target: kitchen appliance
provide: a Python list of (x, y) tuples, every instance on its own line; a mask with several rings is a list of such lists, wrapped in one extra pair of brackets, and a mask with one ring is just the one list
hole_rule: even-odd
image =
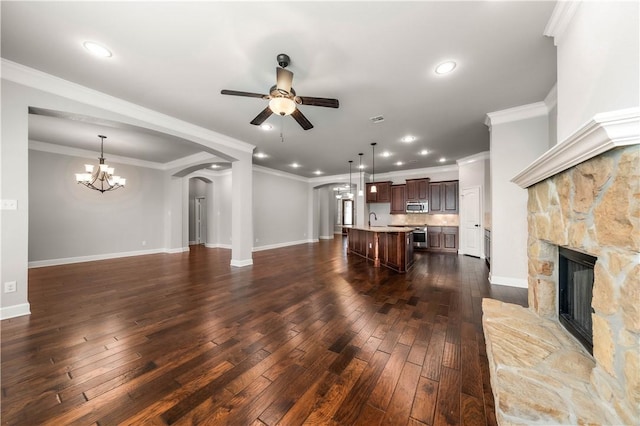
[(425, 226), (423, 227), (415, 227), (413, 232), (414, 248), (427, 248), (427, 227)]
[(423, 201), (419, 202), (407, 202), (406, 205), (406, 213), (427, 213), (428, 211), (428, 202), (426, 201)]

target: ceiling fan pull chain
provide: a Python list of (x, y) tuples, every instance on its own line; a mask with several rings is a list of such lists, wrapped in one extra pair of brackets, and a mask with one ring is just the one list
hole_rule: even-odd
[(284, 143), (283, 128), (283, 117), (285, 117), (281, 115), (280, 118), (280, 125), (281, 129), (280, 134), (281, 142)]

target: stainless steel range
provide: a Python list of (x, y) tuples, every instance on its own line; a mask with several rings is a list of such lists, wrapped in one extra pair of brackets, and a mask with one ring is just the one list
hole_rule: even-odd
[(423, 227), (415, 227), (413, 233), (414, 244), (414, 248), (427, 248), (427, 227), (425, 226)]

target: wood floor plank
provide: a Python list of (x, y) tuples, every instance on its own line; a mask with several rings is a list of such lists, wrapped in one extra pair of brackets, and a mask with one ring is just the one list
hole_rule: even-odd
[(405, 275), (371, 265), (371, 261), (347, 254), (345, 240), (340, 239), (256, 252), (252, 268), (231, 268), (230, 250), (191, 246), (188, 253), (148, 255), (31, 269), (28, 274), (31, 315), (0, 321), (0, 413), (3, 423), (28, 425), (95, 424), (199, 424), (294, 425), (393, 424), (424, 425), (445, 424), (496, 424), (481, 318), (483, 296), (526, 305), (526, 289), (496, 288), (487, 283), (487, 267), (481, 260), (453, 254), (416, 252), (416, 263)]

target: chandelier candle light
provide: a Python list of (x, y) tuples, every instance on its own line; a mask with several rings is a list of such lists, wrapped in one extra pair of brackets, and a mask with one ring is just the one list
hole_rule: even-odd
[(80, 183), (91, 189), (99, 191), (102, 193), (124, 187), (127, 180), (119, 176), (114, 176), (114, 168), (109, 167), (104, 161), (103, 146), (106, 136), (98, 135), (101, 140), (101, 153), (99, 159), (99, 165), (96, 171), (94, 173), (94, 165), (85, 164), (85, 173), (75, 173), (77, 183)]

